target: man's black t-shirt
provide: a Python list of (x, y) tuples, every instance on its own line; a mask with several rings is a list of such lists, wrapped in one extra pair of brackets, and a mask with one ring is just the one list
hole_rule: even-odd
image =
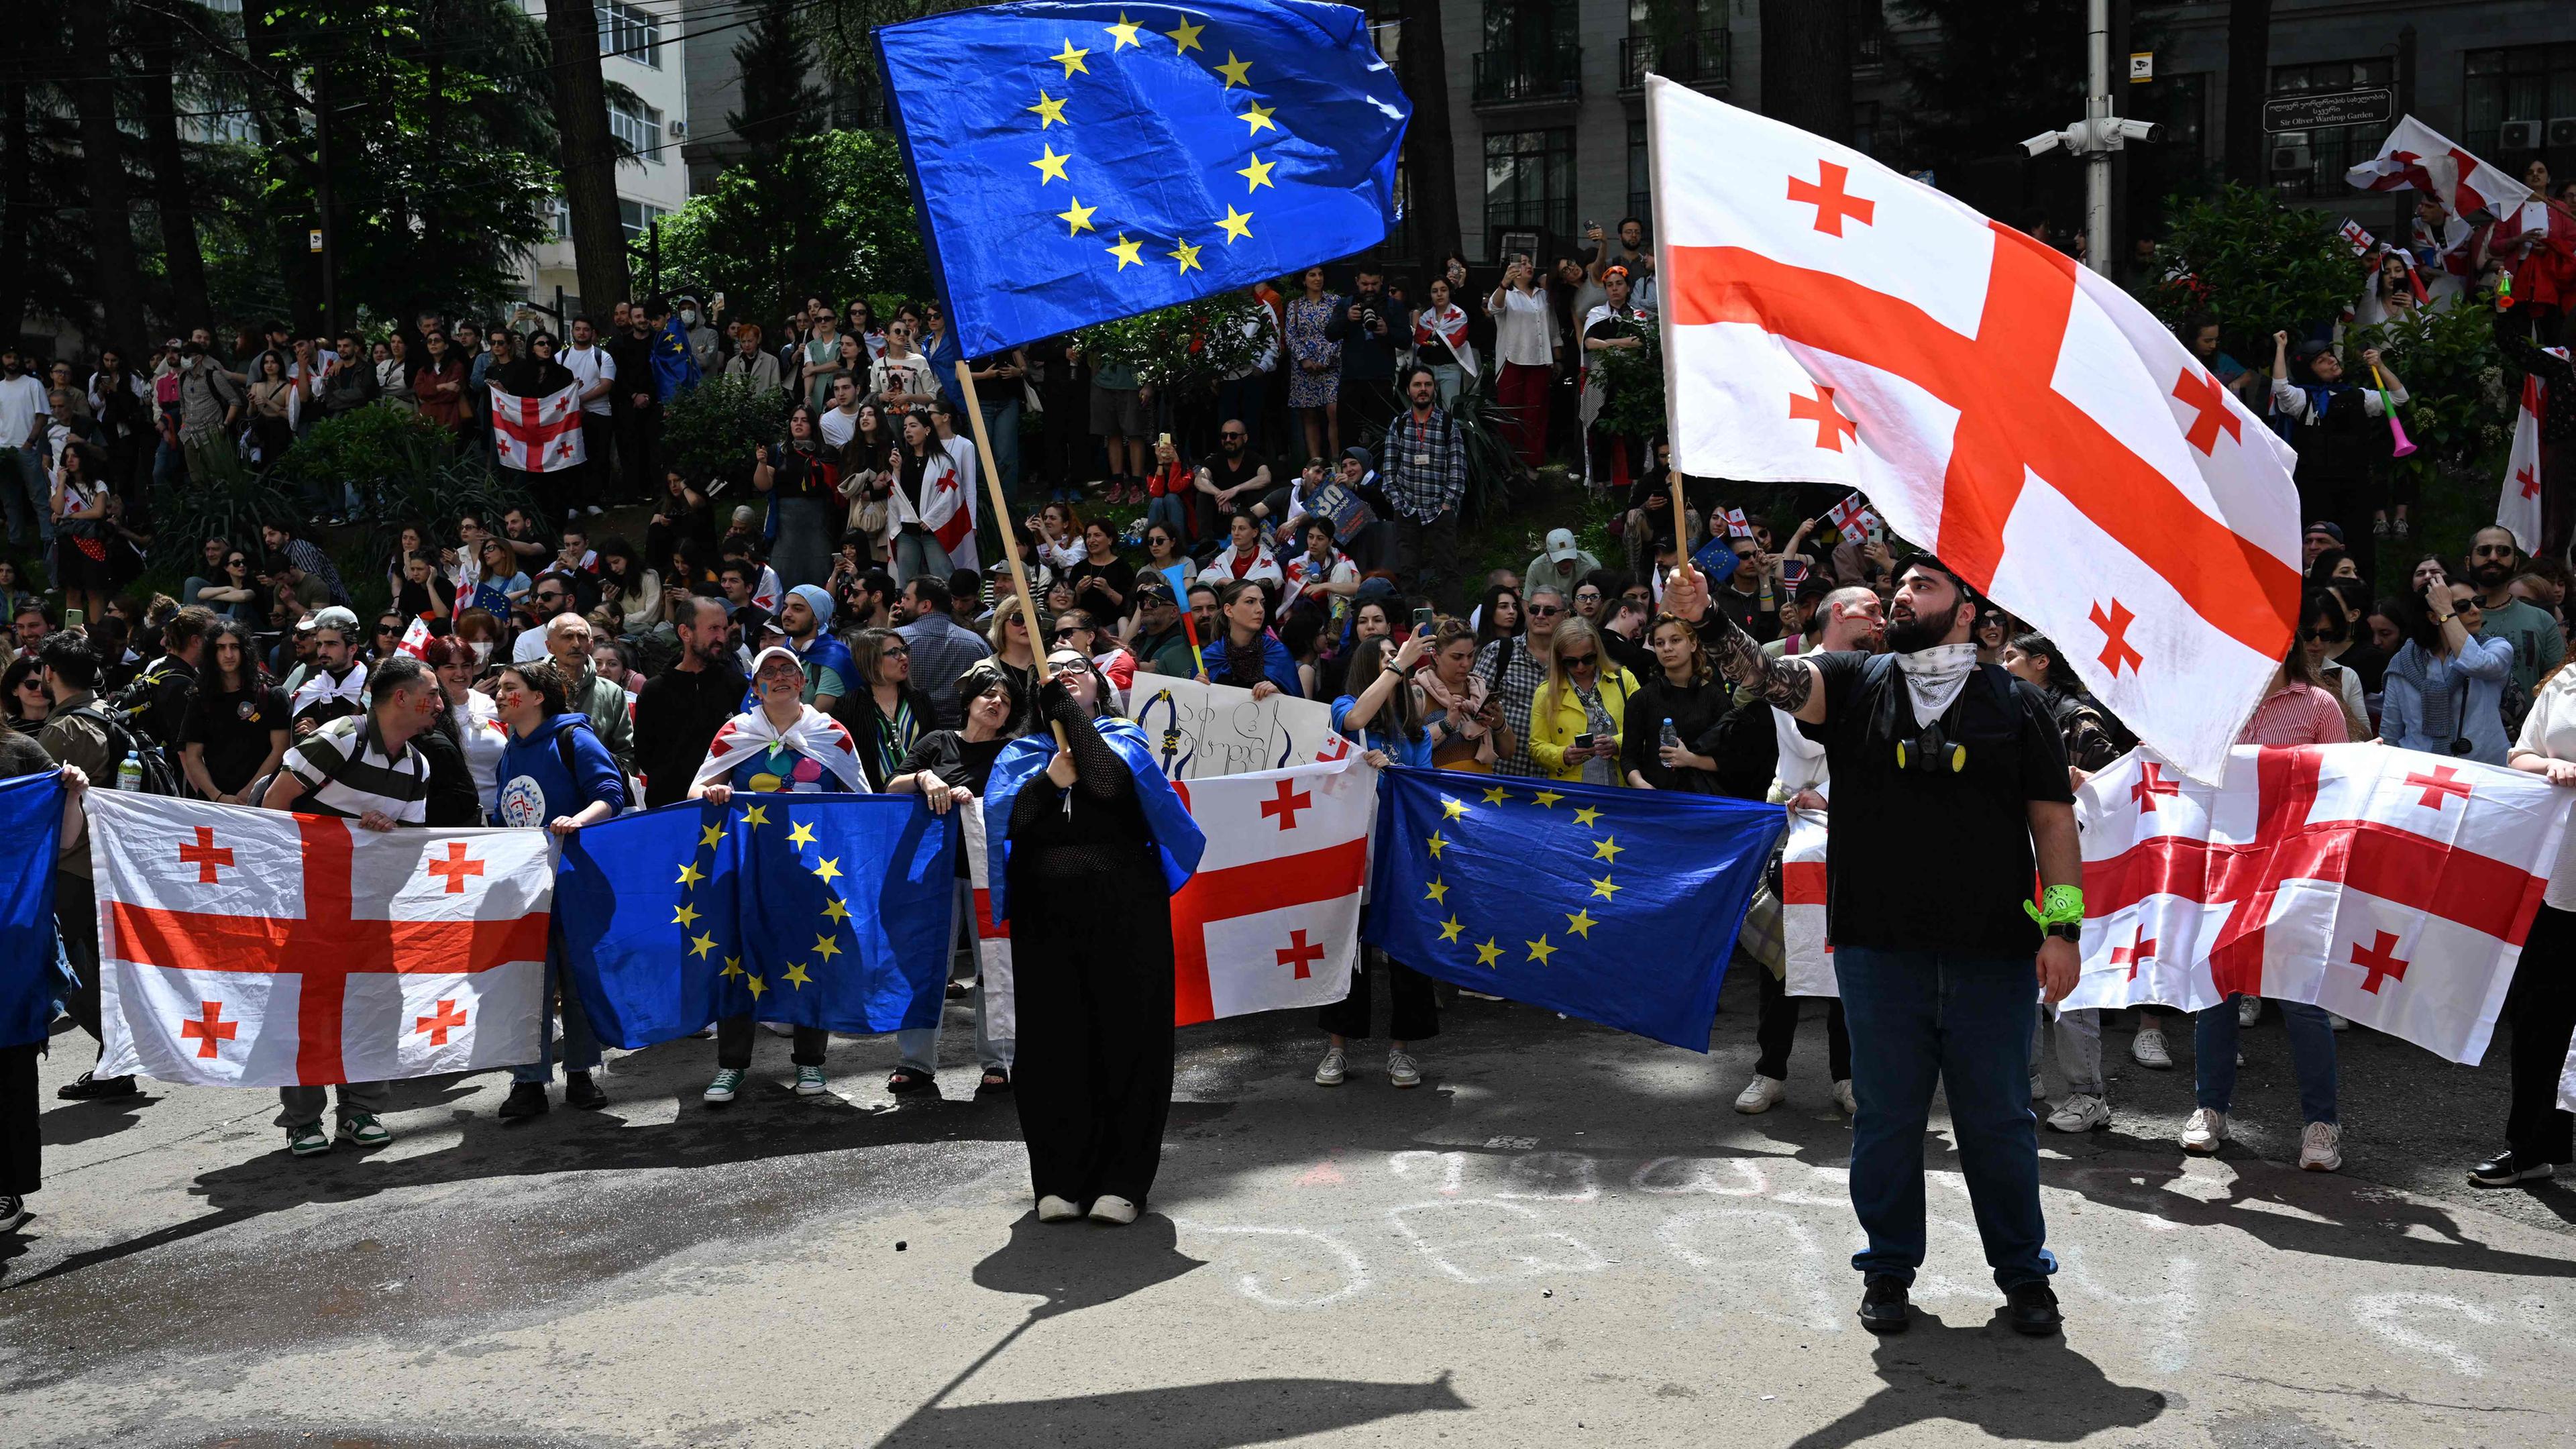
[(201, 746), (206, 771), (219, 793), (238, 793), (251, 783), (273, 744), (273, 732), (290, 729), (288, 698), (282, 689), (264, 685), (243, 691), (222, 693), (200, 690), (194, 698), (179, 742)]
[[(1248, 448), (1240, 455), (1230, 460), (1222, 449), (1202, 459), (1202, 465), (1208, 472), (1214, 487), (1221, 491), (1249, 483), (1267, 461)], [(1247, 511), (1253, 503), (1260, 501), (1258, 494), (1247, 491), (1222, 504), (1215, 505), (1230, 514)]]
[(1829, 931), (1835, 943), (1893, 950), (1946, 950), (2022, 958), (2036, 954), (2042, 936), (2024, 907), (2034, 897), (2035, 861), (2026, 808), (2030, 802), (2072, 802), (2062, 744), (2046, 702), (2036, 689), (1992, 666), (1978, 668), (1942, 724), (1945, 737), (1967, 749), (1962, 772), (1899, 770), (1894, 741), (1918, 735), (1909, 693), (1892, 656), (1838, 652), (1808, 656), (1821, 672), (1828, 719), (1801, 729), (1826, 747), (1833, 785), (1828, 855)]

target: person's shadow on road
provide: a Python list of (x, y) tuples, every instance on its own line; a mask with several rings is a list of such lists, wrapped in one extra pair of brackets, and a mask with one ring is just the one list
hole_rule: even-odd
[(2144, 1427), (2174, 1403), (2163, 1391), (2115, 1384), (2061, 1336), (2026, 1338), (2010, 1332), (2000, 1308), (1987, 1324), (1954, 1327), (1918, 1309), (1909, 1332), (1878, 1338), (1872, 1354), (1884, 1386), (1862, 1405), (1795, 1441), (1790, 1449), (1842, 1449), (1925, 1420), (1953, 1420), (1979, 1429), (1992, 1438), (2014, 1442), (2073, 1443), (2105, 1429)]

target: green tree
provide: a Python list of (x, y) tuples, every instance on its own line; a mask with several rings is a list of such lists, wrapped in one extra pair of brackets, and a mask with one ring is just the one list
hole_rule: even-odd
[(2361, 291), (2362, 273), (2329, 213), (2284, 207), (2269, 190), (2229, 184), (2203, 199), (2169, 201), (2167, 237), (2152, 271), (2163, 280), (2143, 290), (2140, 299), (2170, 324), (2194, 313), (2220, 324), (2223, 345), (2242, 359), (2269, 360), (2273, 332), (2286, 330), (2298, 338), (2336, 317)]
[(713, 186), (663, 222), (661, 240), (665, 270), (685, 284), (726, 292), (732, 316), (764, 321), (776, 317), (809, 292), (839, 301), (865, 293), (921, 296), (930, 284), (910, 184), (896, 140), (879, 132), (837, 131), (785, 143), (771, 178), (748, 166), (728, 169)]

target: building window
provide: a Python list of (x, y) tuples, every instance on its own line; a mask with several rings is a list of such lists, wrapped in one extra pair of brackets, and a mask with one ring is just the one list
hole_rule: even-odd
[(627, 242), (633, 243), (644, 238), (653, 222), (669, 214), (665, 209), (647, 202), (633, 200), (621, 197), (619, 203), (621, 225)]
[(663, 116), (659, 109), (639, 104), (632, 107), (614, 102), (609, 107), (612, 134), (633, 150), (640, 161), (647, 164), (661, 163)]
[[(2394, 124), (2390, 121), (2274, 133), (2266, 137), (2274, 189), (2288, 197), (2343, 197), (2350, 193), (2343, 176), (2349, 167), (2374, 156)], [(2382, 56), (2272, 68), (2270, 92), (2275, 96), (2341, 92), (2362, 87), (2394, 85), (2394, 58)], [(2307, 152), (2305, 168), (2295, 165), (2301, 147)]]
[(1862, 154), (1874, 157), (1878, 155), (1880, 119), (1880, 104), (1875, 101), (1858, 101), (1853, 104), (1851, 124), (1851, 146)]
[(2496, 154), (2496, 162), (2519, 177), (2520, 161), (2533, 147), (2505, 145), (2501, 130), (2508, 121), (2540, 122), (2542, 147), (2566, 155), (2576, 143), (2564, 139), (2549, 146), (2547, 127), (2552, 120), (2576, 118), (2576, 41), (2466, 52), (2461, 143), (2474, 152)]
[(1557, 240), (1570, 240), (1574, 232), (1574, 129), (1569, 127), (1489, 134), (1485, 138), (1485, 219), (1487, 231), (1541, 229)]
[(1482, 15), (1483, 48), (1473, 56), (1473, 101), (1480, 105), (1571, 101), (1581, 95), (1581, 54), (1576, 3), (1564, 0), (1485, 0)]
[(596, 10), (602, 56), (618, 55), (651, 68), (659, 69), (660, 19), (639, 5), (622, 0), (601, 0)]
[(1628, 212), (1646, 223), (1651, 234), (1652, 224), (1651, 201), (1651, 185), (1646, 124), (1643, 119), (1629, 119), (1627, 123), (1627, 146)]
[(570, 209), (568, 200), (560, 195), (552, 200), (552, 230), (554, 239), (558, 241), (567, 241), (571, 238), (570, 219)]

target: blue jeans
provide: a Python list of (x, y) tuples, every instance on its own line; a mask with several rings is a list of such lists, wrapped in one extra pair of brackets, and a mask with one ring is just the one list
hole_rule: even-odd
[(1854, 1121), (1849, 1191), (1869, 1246), (1852, 1258), (1855, 1269), (1911, 1282), (1926, 1253), (1924, 1158), (1928, 1115), (1936, 1084), (1945, 1084), (1960, 1159), (1986, 1257), (2001, 1288), (2042, 1280), (2057, 1267), (2047, 1250), (2038, 1187), (2035, 1126), (2028, 1090), (2038, 990), (2034, 959), (1935, 951), (1907, 951), (1840, 945), (1835, 959), (1852, 1049), (1853, 1083), (1859, 1111)]
[(9, 449), (16, 478), (0, 477), (0, 495), (5, 495), (8, 535), (12, 543), (23, 546), (27, 541), (27, 529), (31, 522), (40, 542), (49, 546), (54, 539), (49, 479), (43, 447), (18, 447)]
[[(2271, 1003), (2279, 1009), (2290, 1041), (2304, 1121), (2337, 1124), (2337, 1054), (2331, 1026), (2323, 1009), (2312, 1004), (2276, 1000)], [(2195, 1013), (2196, 1105), (2221, 1113), (2229, 1111), (2237, 1074), (2236, 1056), (2240, 1029), (2234, 999)]]
[(1016, 503), (1019, 498), (1021, 477), (1020, 454), (1020, 420), (1022, 405), (1018, 395), (1023, 384), (1013, 380), (995, 384), (997, 390), (1007, 388), (1012, 394), (1010, 400), (998, 403), (979, 398), (980, 408), (993, 453), (994, 464), (1004, 496)]
[(1146, 518), (1147, 527), (1159, 524), (1171, 532), (1176, 541), (1186, 541), (1193, 536), (1189, 528), (1183, 496), (1166, 494), (1150, 498)]
[[(536, 1061), (511, 1068), (513, 1083), (545, 1084), (552, 1080), (554, 1057), (554, 1015), (549, 1004), (560, 979), (559, 947), (550, 941), (540, 1010), (539, 1056)], [(603, 1054), (575, 990), (565, 989), (561, 995), (564, 1027), (562, 1060), (567, 1072), (587, 1072), (600, 1066)]]

